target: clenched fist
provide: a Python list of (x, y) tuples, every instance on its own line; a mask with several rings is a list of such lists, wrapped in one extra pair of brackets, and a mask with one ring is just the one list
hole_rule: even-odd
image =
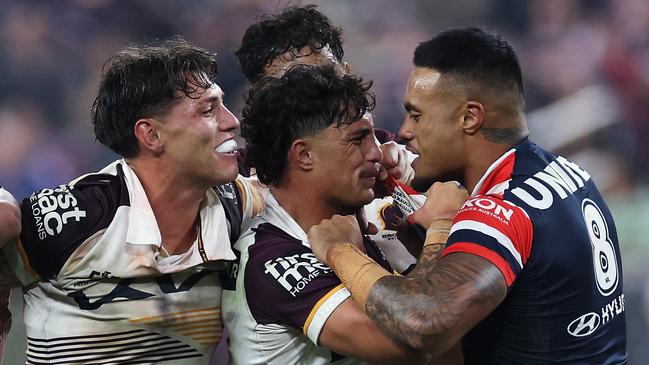
[(426, 229), (430, 228), (432, 222), (441, 219), (445, 219), (452, 220), (469, 196), (467, 190), (456, 182), (452, 181), (443, 183), (437, 182), (430, 187), (427, 192), (427, 198), (423, 206), (412, 215), (412, 220)]
[(309, 228), (308, 237), (310, 246), (317, 258), (322, 262), (328, 265), (327, 258), (327, 252), (335, 243), (350, 243), (364, 251), (363, 240), (358, 222), (354, 216), (345, 216), (335, 215), (330, 219), (325, 219), (318, 224)]

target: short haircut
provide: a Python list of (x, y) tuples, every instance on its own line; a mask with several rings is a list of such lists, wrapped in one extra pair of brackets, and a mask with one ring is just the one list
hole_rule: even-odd
[(413, 61), (415, 66), (435, 69), (444, 75), (448, 75), (465, 82), (502, 90), (511, 90), (516, 92), (522, 103), (523, 90), (522, 73), (518, 58), (513, 48), (508, 42), (497, 35), (489, 33), (477, 28), (458, 28), (441, 32), (430, 40), (419, 44), (415, 51)]
[(318, 50), (328, 46), (335, 58), (341, 63), (344, 54), (341, 37), (342, 33), (341, 29), (333, 26), (327, 17), (316, 9), (316, 5), (308, 5), (303, 7), (289, 7), (276, 14), (268, 14), (261, 16), (257, 23), (250, 26), (244, 34), (240, 47), (235, 53), (239, 61), (243, 73), (250, 82), (255, 82), (264, 76), (264, 69), (270, 65), (276, 57), (289, 51), (296, 52), (306, 46), (310, 46), (313, 51)]
[(138, 142), (134, 133), (134, 125), (138, 119), (164, 115), (175, 101), (185, 96), (195, 98), (197, 93), (202, 93), (214, 83), (217, 75), (217, 64), (215, 56), (200, 48), (190, 44), (180, 37), (174, 37), (166, 40), (146, 45), (129, 46), (112, 57), (104, 64), (98, 92), (91, 109), (91, 118), (97, 140), (125, 158), (135, 157), (139, 151)]
[(374, 95), (369, 91), (372, 83), (355, 76), (337, 74), (332, 66), (321, 67), (302, 65), (296, 65), (280, 78), (266, 77), (255, 84), (246, 97), (246, 104), (243, 111), (241, 134), (247, 141), (247, 163), (256, 169), (258, 179), (265, 184), (277, 184), (281, 181), (287, 162), (288, 151), (292, 143), (297, 139), (315, 135), (332, 125), (338, 127), (350, 124), (362, 118), (365, 113), (372, 110), (375, 104)]

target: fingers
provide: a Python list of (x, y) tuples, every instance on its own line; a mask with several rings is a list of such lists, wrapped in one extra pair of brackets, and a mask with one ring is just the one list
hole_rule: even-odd
[(383, 155), (380, 161), (380, 164), (388, 169), (388, 170), (398, 165), (399, 157), (399, 146), (394, 141), (390, 141), (385, 143), (380, 146), (381, 151)]
[(395, 143), (397, 142), (390, 141), (385, 143), (380, 146), (382, 153), (382, 159), (380, 160), (380, 164), (385, 170), (388, 174), (396, 179), (401, 178), (405, 169), (404, 163), (405, 159), (402, 155), (401, 150), (404, 148)]
[(368, 222), (367, 225), (365, 232), (365, 234), (371, 235), (375, 235), (379, 233), (379, 229), (378, 228), (374, 223), (370, 222)]

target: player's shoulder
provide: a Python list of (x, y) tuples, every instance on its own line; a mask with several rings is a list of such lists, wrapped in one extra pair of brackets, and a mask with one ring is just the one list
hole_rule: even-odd
[(302, 242), (280, 228), (268, 222), (263, 222), (252, 229), (253, 241), (249, 248), (250, 258), (256, 260), (261, 260), (276, 257), (280, 257), (288, 253), (306, 252), (310, 252), (309, 247), (305, 246)]
[(542, 219), (548, 216), (547, 212), (557, 209), (561, 210), (570, 197), (577, 195), (584, 191), (596, 189), (592, 183), (591, 177), (588, 172), (575, 163), (561, 156), (553, 154), (530, 142), (517, 154), (511, 181), (509, 181), (506, 188), (503, 192), (504, 198), (519, 206), (532, 216), (538, 219)]
[(487, 195), (479, 195), (469, 198), (460, 209), (455, 220), (456, 222), (464, 220), (474, 220), (486, 223), (497, 223), (507, 225), (512, 221), (518, 219), (529, 220), (529, 217), (523, 208), (512, 202), (504, 198), (504, 196), (499, 194), (491, 194)]
[(84, 175), (66, 184), (51, 188), (47, 188), (36, 191), (22, 201), (21, 206), (25, 227), (35, 228), (35, 234), (40, 240), (53, 239), (67, 231), (82, 231), (86, 234), (95, 233), (79, 227), (91, 225), (97, 229), (108, 224), (112, 219), (118, 207), (130, 205), (130, 198), (126, 182), (121, 168), (118, 164), (113, 171), (106, 171)]
[(38, 190), (23, 200), (21, 204), (22, 219), (22, 228), (20, 243), (22, 249), (26, 254), (31, 265), (41, 277), (47, 278), (55, 275), (76, 248), (88, 239), (111, 224), (119, 207), (131, 205), (126, 181), (121, 164), (113, 164), (100, 172), (84, 175), (66, 184), (55, 187)]

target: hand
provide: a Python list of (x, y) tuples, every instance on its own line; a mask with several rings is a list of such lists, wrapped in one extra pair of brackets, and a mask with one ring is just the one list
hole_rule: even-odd
[(355, 215), (362, 234), (367, 235), (374, 235), (379, 233), (378, 227), (373, 223), (368, 221), (364, 208), (362, 208)]
[(380, 148), (383, 155), (382, 159), (380, 160), (381, 170), (379, 176), (379, 180), (384, 180), (388, 175), (407, 184), (411, 181), (414, 176), (414, 170), (411, 166), (408, 157), (408, 152), (403, 145), (400, 145), (393, 141), (389, 141), (381, 145)]
[(435, 220), (444, 219), (452, 220), (465, 202), (469, 197), (467, 190), (458, 183), (453, 181), (444, 183), (436, 182), (428, 189), (427, 198), (423, 206), (412, 214), (412, 220), (416, 223), (428, 229)]
[(359, 248), (363, 248), (363, 240), (357, 220), (354, 216), (345, 216), (335, 215), (330, 219), (325, 219), (318, 224), (309, 228), (308, 237), (310, 246), (317, 258), (322, 262), (328, 265), (327, 258), (327, 252), (334, 244), (347, 242), (352, 244)]

